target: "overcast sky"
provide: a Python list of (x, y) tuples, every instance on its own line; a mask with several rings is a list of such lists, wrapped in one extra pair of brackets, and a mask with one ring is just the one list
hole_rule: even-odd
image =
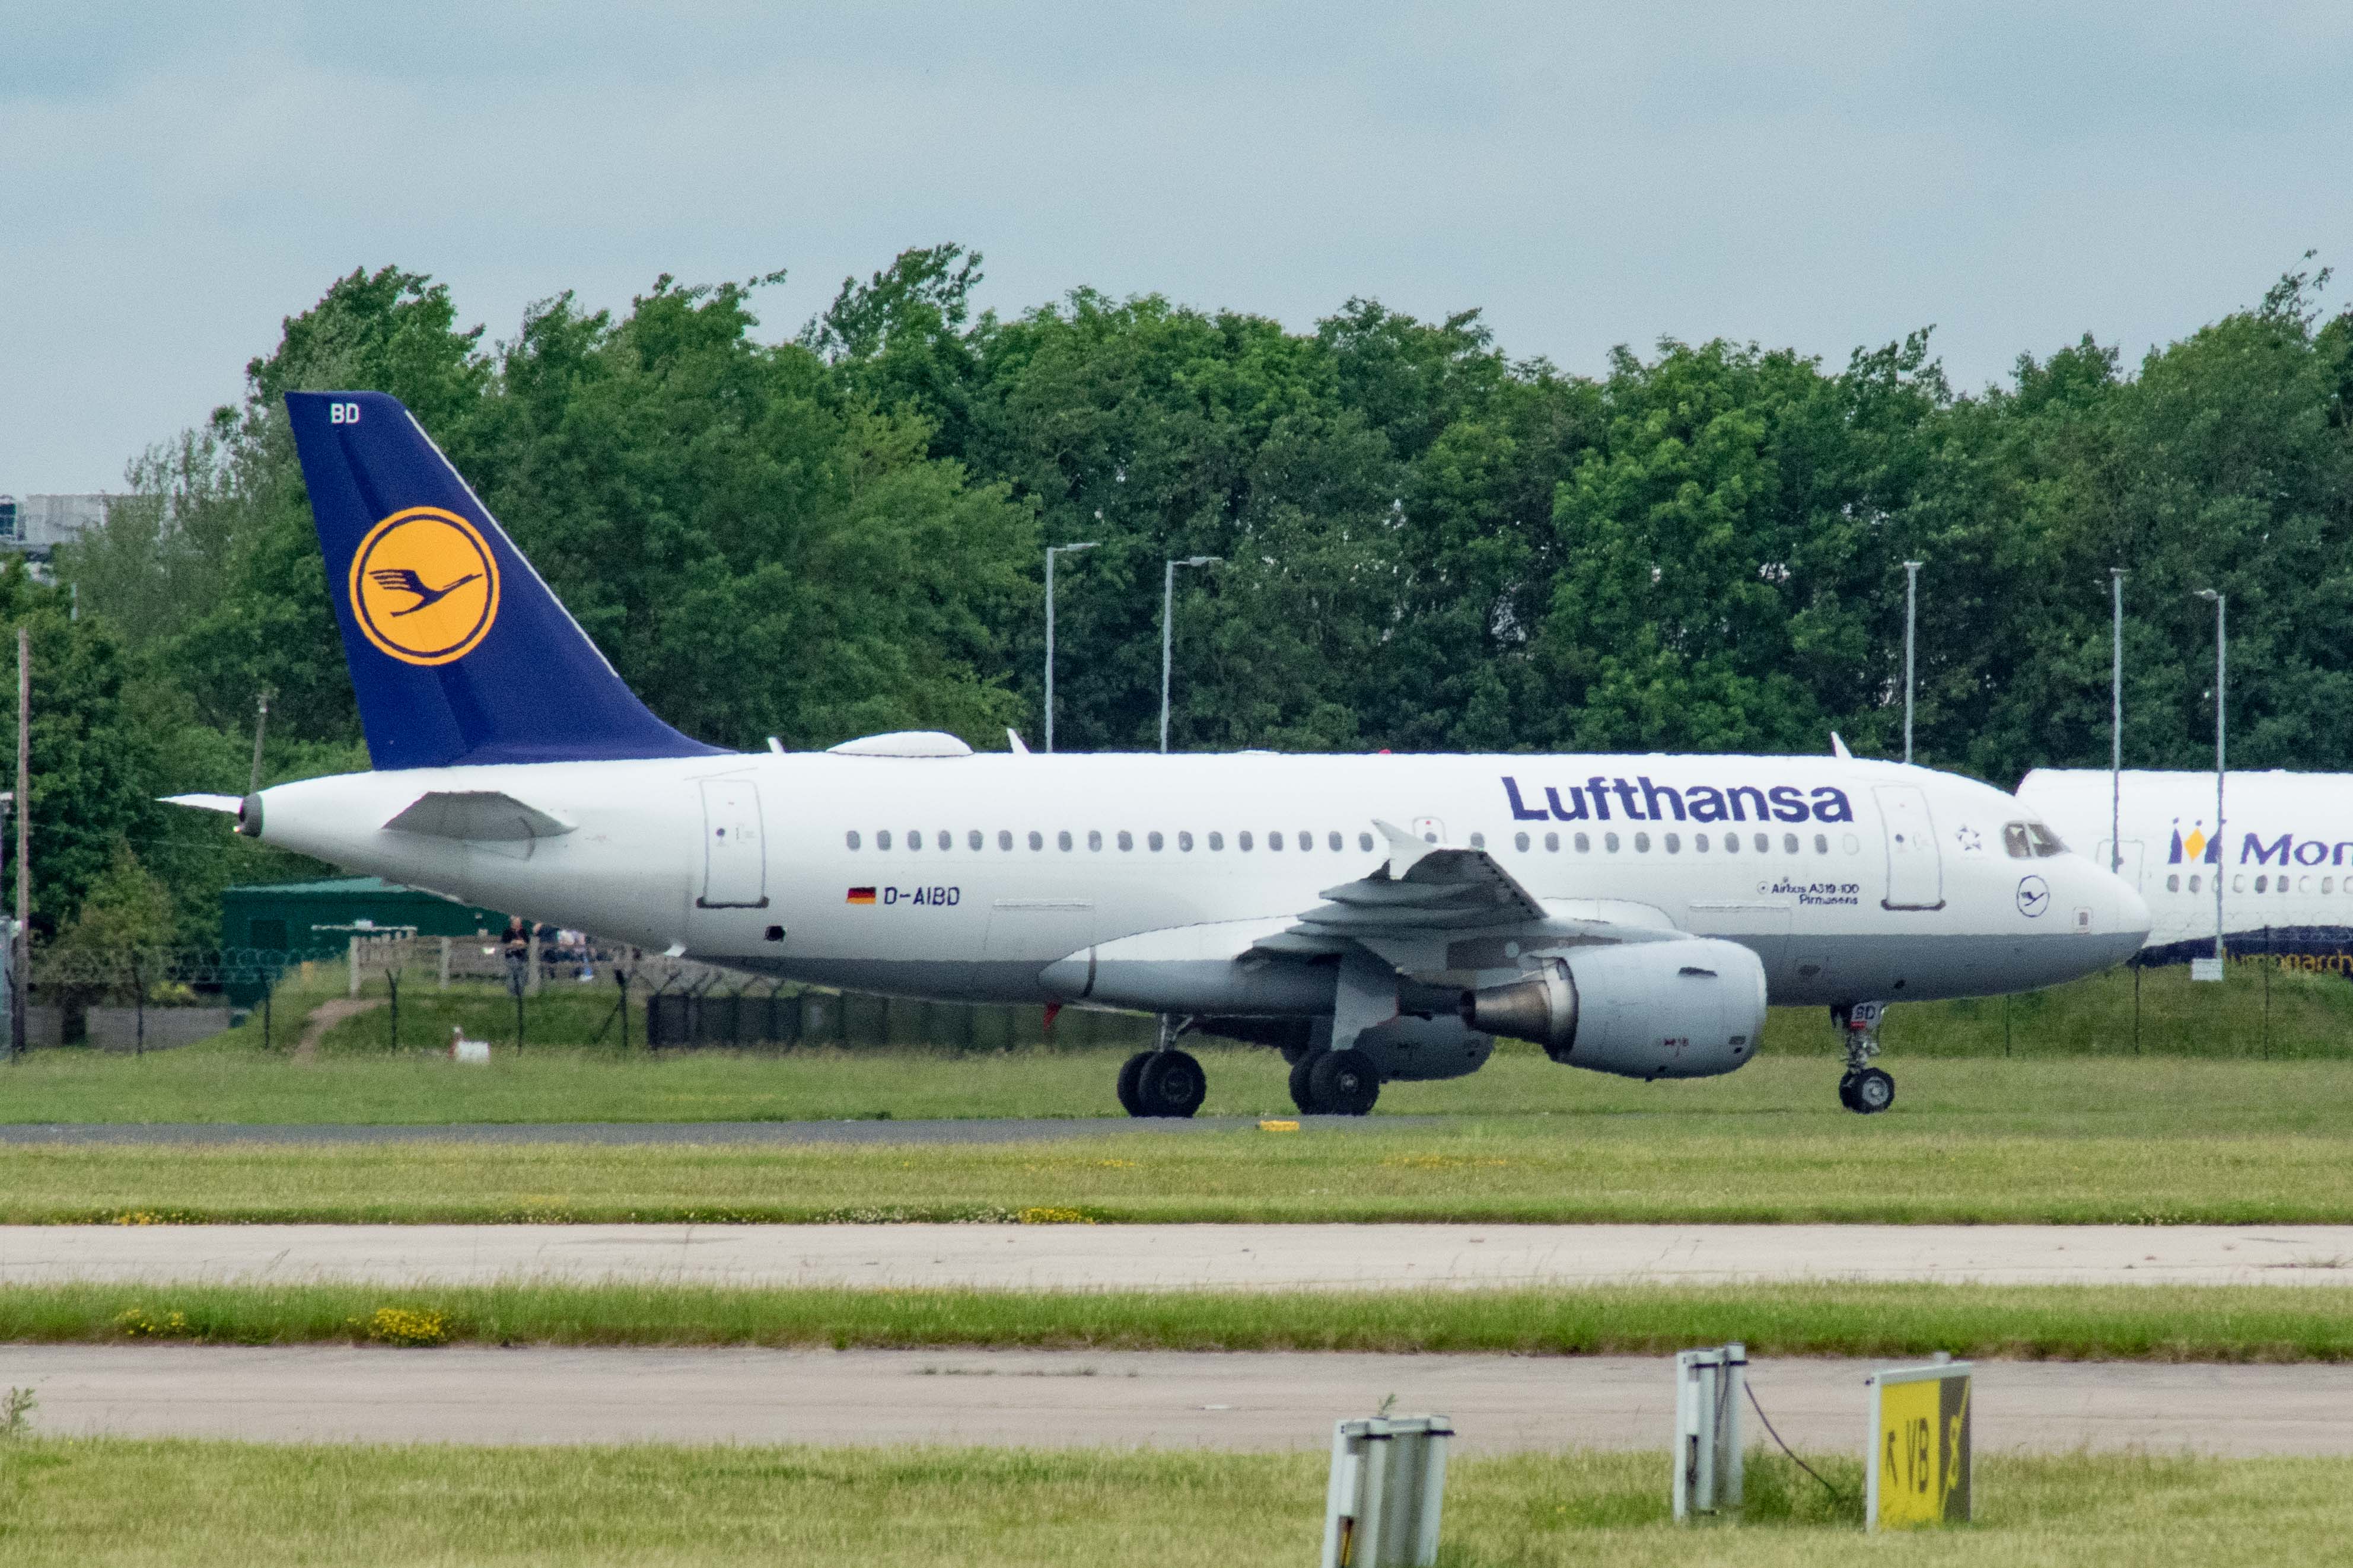
[(0, 0), (0, 491), (119, 488), (125, 458), (240, 395), (242, 368), (340, 272), (395, 263), (448, 281), (464, 320), (511, 336), (527, 301), (571, 288), (591, 304), (622, 306), (664, 270), (697, 282), (791, 271), (757, 300), (767, 331), (787, 336), (840, 285), (909, 246), (956, 239), (987, 254), (983, 303), (1011, 313), (1081, 285), (1262, 312), (1302, 329), (1356, 294), (1425, 316), (1480, 306), (1506, 350), (1590, 373), (1613, 344), (1729, 335), (1828, 357), (1926, 325), (1957, 384), (1974, 387), (2088, 331), (2134, 355), (2249, 302), (2306, 250), (2353, 262), (2353, 5), (1993, 1), (1980, 4), (1229, 5), (663, 4), (152, 4)]

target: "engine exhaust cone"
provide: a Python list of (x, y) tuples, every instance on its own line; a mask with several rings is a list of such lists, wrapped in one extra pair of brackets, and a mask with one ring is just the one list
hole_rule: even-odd
[(1539, 1043), (1556, 1061), (1567, 1061), (1573, 1047), (1578, 1022), (1578, 997), (1566, 963), (1555, 958), (1524, 980), (1462, 993), (1459, 1011), (1465, 1024), (1478, 1031)]

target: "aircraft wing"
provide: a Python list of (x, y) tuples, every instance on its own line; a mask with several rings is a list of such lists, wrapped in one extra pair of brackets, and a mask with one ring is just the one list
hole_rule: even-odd
[(555, 837), (574, 831), (575, 826), (500, 791), (437, 791), (426, 793), (383, 824), (384, 829), (463, 841), (513, 841)]
[(1597, 907), (1589, 916), (1551, 910), (1485, 849), (1433, 846), (1387, 822), (1375, 823), (1389, 844), (1389, 858), (1368, 876), (1322, 891), (1323, 903), (1304, 912), (1290, 927), (1254, 942), (1250, 952), (1267, 957), (1314, 957), (1337, 953), (1360, 943), (1408, 970), (1454, 968), (1464, 939), (1476, 933), (1500, 951), (1504, 937), (1517, 936), (1530, 952), (1547, 946), (1672, 939), (1685, 933), (1639, 920), (1612, 918)]

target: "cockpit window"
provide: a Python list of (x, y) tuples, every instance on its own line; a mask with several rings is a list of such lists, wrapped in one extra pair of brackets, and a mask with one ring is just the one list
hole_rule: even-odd
[(2004, 848), (2010, 858), (2056, 858), (2068, 852), (2066, 847), (2052, 831), (2040, 822), (2012, 822), (2005, 825), (2002, 831)]

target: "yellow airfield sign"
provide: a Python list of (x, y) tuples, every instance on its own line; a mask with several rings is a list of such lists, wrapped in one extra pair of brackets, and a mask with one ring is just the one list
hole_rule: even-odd
[(1928, 1366), (1882, 1371), (1870, 1378), (1872, 1419), (1866, 1505), (1868, 1529), (1901, 1529), (1968, 1522), (1970, 1518), (1970, 1363), (1946, 1363)]

